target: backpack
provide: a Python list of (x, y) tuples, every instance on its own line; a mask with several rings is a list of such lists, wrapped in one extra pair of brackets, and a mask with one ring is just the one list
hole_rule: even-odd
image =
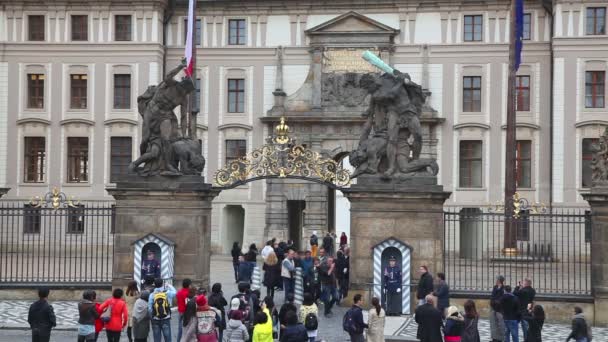
[(197, 335), (207, 335), (215, 332), (215, 323), (217, 314), (213, 311), (206, 311), (202, 312), (197, 312)]
[(350, 334), (356, 334), (360, 333), (359, 329), (354, 321), (354, 308), (350, 308), (345, 314), (343, 318), (343, 330)]
[(166, 292), (158, 292), (154, 294), (153, 301), (153, 318), (158, 319), (165, 319), (170, 317), (170, 306), (168, 298)]
[(306, 315), (304, 324), (305, 328), (309, 331), (313, 331), (318, 329), (318, 322), (317, 315), (311, 312)]

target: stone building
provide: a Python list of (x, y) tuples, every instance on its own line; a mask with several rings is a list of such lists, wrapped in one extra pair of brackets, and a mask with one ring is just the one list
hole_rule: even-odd
[[(197, 97), (200, 108), (196, 129), (208, 164), (203, 175), (211, 182), (216, 169), (264, 144), (278, 118), (284, 114), (298, 142), (339, 161), (356, 146), (366, 100), (357, 85), (361, 73), (374, 70), (357, 56), (369, 48), (429, 91), (428, 105), (422, 120), (425, 126), (425, 155), (436, 157), (440, 167), (438, 182), (453, 194), (445, 206), (476, 209), (503, 199), (509, 1), (356, 1), (204, 1), (197, 4)], [(158, 83), (164, 71), (179, 63), (184, 51), (187, 0), (110, 1), (94, 0), (44, 2), (26, 1), (0, 1), (0, 187), (12, 188), (3, 198), (24, 200), (58, 187), (70, 195), (92, 201), (112, 200), (105, 190), (138, 152), (141, 128), (136, 99), (150, 84)], [(590, 144), (606, 127), (605, 82), (608, 56), (605, 2), (525, 1), (523, 61), (518, 73), (517, 121), (519, 192), (531, 201), (564, 206), (587, 206), (581, 196), (589, 187)], [(262, 243), (267, 237), (291, 238), (303, 243), (312, 230), (348, 230), (348, 207), (341, 193), (317, 184), (271, 180), (254, 182), (223, 192), (213, 201), (213, 243), (217, 251), (227, 252), (233, 241)]]

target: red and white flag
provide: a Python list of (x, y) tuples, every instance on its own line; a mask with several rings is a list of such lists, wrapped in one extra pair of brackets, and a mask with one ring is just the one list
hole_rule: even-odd
[(195, 10), (195, 0), (189, 0), (189, 5), (187, 25), (186, 45), (185, 50), (185, 56), (187, 63), (185, 71), (186, 75), (192, 77), (194, 69), (195, 58), (194, 47), (194, 38), (195, 18), (194, 14)]

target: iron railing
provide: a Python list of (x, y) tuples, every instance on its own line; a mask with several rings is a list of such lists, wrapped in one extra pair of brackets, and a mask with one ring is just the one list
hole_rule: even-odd
[(444, 211), (444, 261), (447, 280), (451, 289), (457, 291), (486, 293), (491, 290), (498, 275), (505, 275), (506, 283), (514, 287), (526, 278), (532, 279), (533, 285), (539, 295), (587, 296), (591, 295), (590, 275), (591, 239), (591, 215), (583, 208), (566, 209), (557, 208), (541, 213), (531, 213), (523, 210), (518, 217), (505, 217), (505, 214), (484, 212), (477, 208), (457, 208)]
[(0, 286), (16, 286), (42, 284), (62, 286), (89, 285), (93, 284), (110, 285), (112, 278), (114, 206), (109, 202), (68, 203), (69, 205), (54, 206), (41, 203), (32, 203), (12, 201), (0, 201)]

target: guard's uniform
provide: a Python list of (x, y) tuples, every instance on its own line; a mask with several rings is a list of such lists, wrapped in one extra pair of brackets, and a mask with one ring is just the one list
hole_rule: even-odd
[(156, 279), (161, 277), (161, 272), (160, 263), (155, 259), (150, 260), (146, 259), (142, 262), (142, 268), (141, 273), (144, 280), (149, 277)]
[(387, 315), (400, 315), (402, 311), (401, 305), (402, 299), (401, 287), (402, 285), (402, 278), (401, 271), (400, 267), (396, 266), (395, 267), (387, 266), (384, 271), (384, 281), (386, 292), (386, 311)]

